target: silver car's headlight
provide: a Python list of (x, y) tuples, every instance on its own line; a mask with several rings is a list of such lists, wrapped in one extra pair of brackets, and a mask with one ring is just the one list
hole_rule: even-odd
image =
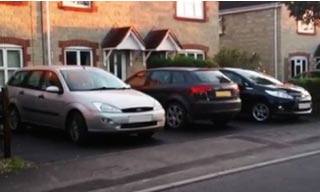
[(276, 90), (274, 91), (270, 90), (266, 90), (265, 92), (270, 95), (276, 97), (286, 99), (293, 99), (293, 96), (292, 96), (287, 93), (283, 91)]
[(103, 103), (102, 103), (97, 102), (93, 103), (97, 109), (101, 112), (112, 113), (119, 113), (123, 112), (119, 109), (111, 105)]
[(162, 110), (163, 108), (161, 104), (156, 100), (154, 100), (154, 110)]

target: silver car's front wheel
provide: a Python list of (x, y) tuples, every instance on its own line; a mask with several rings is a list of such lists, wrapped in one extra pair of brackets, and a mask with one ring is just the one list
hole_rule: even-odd
[(67, 126), (68, 124), (67, 130), (68, 128), (69, 135), (72, 141), (78, 144), (84, 144), (87, 140), (87, 138), (88, 136), (86, 123), (84, 118), (81, 113), (76, 112), (66, 121), (68, 121)]
[(263, 103), (256, 103), (252, 108), (252, 116), (256, 121), (261, 122), (267, 121), (270, 117), (270, 110), (267, 104)]
[(177, 103), (172, 103), (168, 105), (166, 112), (166, 122), (168, 127), (174, 129), (180, 128), (184, 125), (186, 124), (186, 113), (184, 108), (181, 104)]

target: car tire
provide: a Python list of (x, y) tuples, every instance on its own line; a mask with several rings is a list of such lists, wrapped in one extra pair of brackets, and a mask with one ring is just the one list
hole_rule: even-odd
[(68, 120), (67, 125), (67, 129), (70, 139), (75, 143), (81, 145), (86, 143), (88, 139), (88, 133), (86, 123), (84, 118), (82, 114), (78, 112), (74, 112)]
[(145, 140), (149, 140), (153, 137), (154, 133), (155, 132), (142, 132), (137, 134), (140, 139)]
[(177, 102), (172, 102), (168, 104), (166, 108), (166, 127), (170, 129), (180, 129), (187, 126), (188, 125), (187, 118), (187, 113), (185, 107), (181, 104)]
[(9, 106), (8, 113), (9, 116), (8, 119), (9, 122), (8, 123), (11, 130), (12, 131), (18, 133), (22, 133), (25, 129), (25, 127), (21, 121), (21, 117), (19, 112), (17, 108), (15, 106), (11, 106), (10, 108)]
[(254, 104), (251, 109), (251, 117), (257, 122), (265, 122), (271, 119), (271, 112), (270, 108), (267, 103), (262, 102), (258, 102)]

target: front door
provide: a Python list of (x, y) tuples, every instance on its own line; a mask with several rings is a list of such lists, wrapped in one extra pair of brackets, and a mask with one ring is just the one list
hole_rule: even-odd
[(113, 74), (120, 78), (120, 79), (125, 80), (127, 77), (127, 66), (129, 58), (128, 53), (129, 52), (123, 51), (115, 51), (110, 55), (109, 62), (109, 71)]

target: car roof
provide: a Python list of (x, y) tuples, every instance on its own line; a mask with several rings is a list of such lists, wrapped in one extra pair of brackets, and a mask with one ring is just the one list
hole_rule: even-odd
[(44, 66), (40, 65), (38, 66), (30, 66), (19, 69), (22, 70), (61, 70), (78, 69), (95, 69), (95, 67), (85, 66), (72, 66), (62, 65), (58, 65)]
[(176, 71), (192, 71), (207, 70), (218, 70), (215, 68), (208, 68), (192, 67), (160, 67), (158, 68), (154, 68), (146, 70), (149, 71), (156, 71), (161, 70)]

